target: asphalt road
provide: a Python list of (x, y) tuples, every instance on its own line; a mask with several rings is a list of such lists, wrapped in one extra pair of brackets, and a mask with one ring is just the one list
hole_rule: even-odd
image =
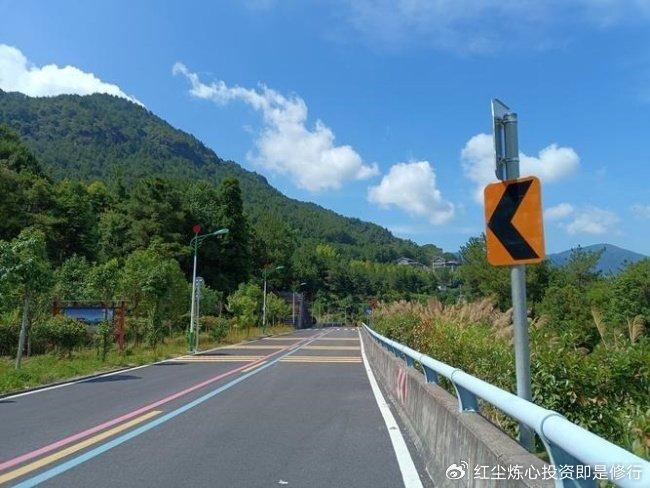
[(356, 329), (304, 330), (238, 345), (24, 395), (0, 399), (0, 485), (6, 486), (119, 487), (198, 487), (418, 487), (426, 477), (411, 442), (391, 417), (390, 409), (380, 400), (366, 370)]

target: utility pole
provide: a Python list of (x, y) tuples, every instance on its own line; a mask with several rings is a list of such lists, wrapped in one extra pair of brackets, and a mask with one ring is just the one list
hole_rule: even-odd
[[(266, 331), (266, 327), (267, 305), (267, 273), (269, 269), (266, 266), (263, 270), (263, 311), (262, 330), (264, 334)], [(275, 271), (280, 270), (285, 268), (281, 265), (275, 267), (270, 271)]]
[(198, 345), (198, 334), (196, 334), (195, 312), (196, 308), (196, 299), (197, 261), (198, 249), (200, 245), (206, 238), (226, 234), (230, 231), (226, 228), (223, 228), (211, 233), (200, 235), (201, 226), (197, 224), (192, 229), (195, 234), (190, 243), (190, 245), (193, 249), (194, 253), (193, 262), (192, 289), (190, 319), (190, 324), (188, 338), (188, 347), (189, 353), (195, 352)]
[[(511, 286), (511, 293), (513, 308), (513, 321), (517, 395), (525, 400), (532, 401), (529, 338), (526, 297), (526, 268), (524, 264), (519, 264), (510, 267)], [(494, 141), (496, 157), (496, 177), (501, 180), (514, 180), (520, 178), (517, 122), (517, 114), (513, 112), (504, 104), (495, 98), (492, 102), (492, 110), (494, 129)], [(527, 426), (520, 422), (519, 427), (519, 441), (528, 451), (532, 451), (534, 447), (534, 432)]]
[(196, 277), (195, 281), (196, 287), (196, 294), (195, 299), (196, 303), (195, 326), (196, 333), (195, 334), (195, 343), (194, 350), (197, 351), (199, 350), (200, 326), (200, 301), (202, 294), (202, 288), (204, 284), (204, 279), (201, 277)]

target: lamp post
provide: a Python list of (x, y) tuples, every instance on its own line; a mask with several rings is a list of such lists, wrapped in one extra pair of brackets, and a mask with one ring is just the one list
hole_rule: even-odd
[(201, 243), (206, 239), (210, 237), (227, 234), (230, 231), (226, 228), (220, 229), (211, 233), (200, 235), (201, 226), (197, 224), (193, 228), (195, 235), (190, 242), (190, 245), (194, 250), (192, 286), (190, 325), (188, 339), (188, 348), (190, 353), (196, 352), (198, 344), (198, 334), (195, 338), (195, 315), (196, 301), (197, 259), (198, 249)]
[(299, 285), (292, 290), (292, 324), (295, 329), (295, 304), (296, 292), (298, 289), (299, 291), (302, 286), (306, 286), (308, 284), (305, 282), (301, 282)]
[(195, 314), (195, 342), (194, 349), (196, 352), (199, 348), (200, 326), (200, 302), (202, 294), (202, 290), (205, 283), (204, 279), (201, 277), (197, 277), (195, 281), (196, 285), (195, 305), (196, 309)]
[[(262, 330), (264, 334), (266, 331), (266, 318), (267, 284), (267, 274), (270, 268), (266, 267), (263, 270), (263, 315)], [(276, 267), (270, 270), (275, 271), (280, 270), (285, 268), (281, 265)]]

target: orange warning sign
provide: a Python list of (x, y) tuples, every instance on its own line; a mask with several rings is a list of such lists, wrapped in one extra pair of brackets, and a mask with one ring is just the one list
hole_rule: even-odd
[(539, 179), (535, 177), (526, 177), (521, 179), (505, 181), (488, 185), (484, 190), (487, 258), (489, 263), (495, 266), (500, 266), (538, 263), (544, 259), (545, 255), (541, 198), (541, 185)]

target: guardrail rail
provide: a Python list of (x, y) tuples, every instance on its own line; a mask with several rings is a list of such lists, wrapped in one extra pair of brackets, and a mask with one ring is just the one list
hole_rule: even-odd
[[(421, 366), (428, 383), (439, 384), (439, 374), (448, 379), (455, 389), (460, 411), (479, 412), (478, 398), (484, 400), (513, 418), (533, 429), (540, 438), (546, 449), (551, 462), (558, 471), (563, 466), (573, 466), (571, 472), (575, 474), (581, 466), (590, 466), (591, 479), (574, 477), (556, 477), (555, 481), (556, 487), (595, 487), (598, 483), (597, 479), (606, 479), (618, 486), (636, 488), (650, 488), (650, 463), (639, 457), (571, 422), (557, 412), (546, 409), (486, 382), (461, 370), (427, 356), (380, 334), (363, 324), (364, 328), (376, 342), (412, 367), (417, 363)], [(615, 475), (625, 469), (626, 476), (620, 479)]]

